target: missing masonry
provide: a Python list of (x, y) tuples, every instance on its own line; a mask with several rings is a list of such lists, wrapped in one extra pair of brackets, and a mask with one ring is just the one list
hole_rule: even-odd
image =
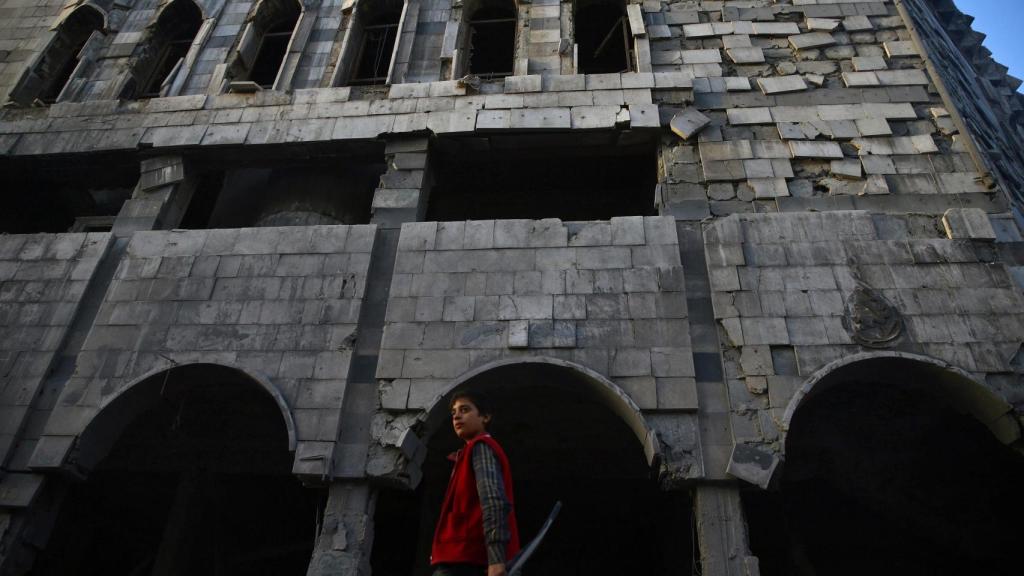
[(438, 140), (434, 147), (436, 183), (430, 195), (427, 220), (447, 221), (473, 219), (522, 218), (526, 219), (557, 218), (564, 220), (598, 220), (627, 215), (653, 215), (657, 167), (656, 153), (652, 141), (628, 142), (617, 140), (614, 133), (596, 133), (589, 135), (534, 137), (516, 136)]

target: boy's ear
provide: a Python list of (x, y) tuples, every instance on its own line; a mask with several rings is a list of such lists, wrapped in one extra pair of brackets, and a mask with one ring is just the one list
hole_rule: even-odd
[(485, 425), (489, 424), (491, 420), (491, 414), (487, 414), (482, 416), (482, 420)]

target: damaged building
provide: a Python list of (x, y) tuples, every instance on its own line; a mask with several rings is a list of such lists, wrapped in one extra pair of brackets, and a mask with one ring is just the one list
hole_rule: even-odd
[(1019, 573), (1017, 541), (1024, 483), (1024, 96), (951, 0), (0, 0), (0, 453), (0, 575), (427, 575), (430, 541), (457, 440), (450, 430), (447, 399), (461, 385), (485, 389), (499, 406), (493, 429), (512, 461), (520, 530), (530, 538), (559, 499), (563, 513), (528, 568), (530, 575), (636, 574), (728, 576)]

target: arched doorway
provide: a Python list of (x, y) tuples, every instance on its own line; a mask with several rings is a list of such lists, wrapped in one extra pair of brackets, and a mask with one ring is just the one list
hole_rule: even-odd
[[(524, 542), (533, 536), (557, 500), (565, 505), (557, 523), (527, 569), (532, 576), (689, 573), (692, 558), (691, 501), (688, 492), (660, 492), (655, 475), (657, 456), (644, 443), (651, 435), (637, 409), (614, 385), (591, 372), (556, 361), (532, 361), (501, 364), (476, 373), (456, 383), (456, 388), (469, 387), (485, 391), (496, 410), (489, 430), (502, 443), (512, 463), (518, 520)], [(421, 431), (428, 448), (421, 485), (414, 493), (382, 489), (377, 503), (376, 532), (372, 563), (374, 576), (429, 574), (428, 560), (431, 537), (450, 472), (446, 456), (461, 445), (449, 427), (448, 406), (451, 391), (430, 409)]]
[(322, 497), (317, 492), (303, 488), (291, 473), (294, 434), (280, 398), (268, 393), (268, 388), (240, 370), (217, 365), (203, 364), (177, 367), (148, 377), (127, 389), (100, 412), (81, 435), (74, 461), (86, 476), (83, 481), (62, 480), (62, 502), (48, 544), (38, 555), (31, 574), (37, 576), (65, 574), (117, 576), (190, 574), (201, 575), (304, 575), (312, 552)]
[(1011, 446), (1001, 417), (1010, 406), (964, 374), (925, 360), (896, 355), (869, 358), (845, 364), (819, 378), (790, 411), (785, 460), (776, 494), (752, 492), (745, 498), (751, 525), (751, 549), (760, 558), (762, 574), (829, 575), (839, 576), (872, 573), (949, 575), (969, 573), (1008, 574), (1020, 572), (1015, 546), (1024, 504), (1018, 493), (1024, 482), (1024, 458)]

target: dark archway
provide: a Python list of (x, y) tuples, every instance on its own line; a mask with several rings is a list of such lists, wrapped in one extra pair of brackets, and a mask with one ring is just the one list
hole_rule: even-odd
[(751, 527), (751, 548), (761, 561), (762, 574), (826, 574), (839, 576), (870, 573), (948, 575), (970, 573), (1001, 574), (1019, 573), (1016, 545), (1019, 521), (1024, 515), (1024, 501), (1017, 495), (1024, 480), (1024, 457), (994, 434), (990, 423), (979, 420), (979, 397), (994, 406), (990, 393), (960, 373), (906, 357), (885, 357), (850, 363), (822, 377), (792, 411), (786, 443), (786, 458), (777, 493), (751, 492), (744, 498)]
[[(648, 432), (638, 411), (611, 383), (566, 364), (527, 362), (500, 365), (467, 378), (459, 385), (485, 390), (496, 409), (490, 432), (503, 444), (512, 464), (517, 512), (523, 540), (533, 536), (557, 499), (564, 502), (563, 513), (528, 568), (531, 576), (684, 573), (690, 569), (691, 503), (688, 493), (668, 493), (659, 491), (649, 450), (639, 436)], [(451, 468), (446, 456), (461, 445), (448, 426), (447, 410), (449, 393), (435, 404), (422, 428), (429, 452), (423, 465), (423, 479), (416, 493), (382, 490), (377, 504), (375, 544), (372, 561), (374, 576), (427, 575), (430, 541)]]
[(238, 369), (202, 364), (179, 367), (147, 377), (107, 404), (81, 436), (79, 452), (72, 459), (89, 476), (82, 482), (65, 481), (61, 506), (48, 545), (38, 554), (32, 576), (67, 574), (115, 576), (179, 574), (214, 575), (304, 575), (312, 552), (322, 496), (305, 488), (291, 475), (293, 438), (279, 399), (268, 393), (266, 387)]

